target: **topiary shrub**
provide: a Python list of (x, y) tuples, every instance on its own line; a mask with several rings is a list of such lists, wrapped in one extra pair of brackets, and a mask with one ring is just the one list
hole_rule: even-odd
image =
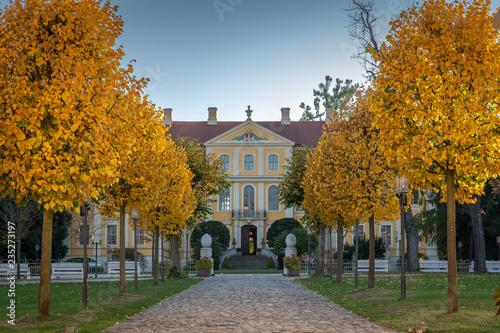
[(284, 218), (274, 221), (267, 232), (267, 239), (268, 247), (274, 247), (275, 237), (279, 236), (285, 231), (289, 233), (294, 229), (301, 227), (300, 222), (293, 218)]
[(230, 268), (230, 264), (228, 258), (229, 257), (225, 257), (221, 265), (221, 268), (226, 268), (226, 269)]
[(212, 256), (214, 260), (214, 267), (219, 267), (221, 255), (227, 248), (230, 244), (230, 235), (229, 230), (223, 223), (219, 221), (206, 221), (199, 224), (196, 227), (193, 231), (191, 237), (191, 244), (193, 251), (193, 259), (200, 259), (201, 239), (204, 234), (209, 234), (212, 239), (211, 249), (212, 247)]
[(269, 258), (266, 265), (268, 269), (269, 268), (275, 268), (276, 266), (275, 262), (272, 257), (269, 257)]

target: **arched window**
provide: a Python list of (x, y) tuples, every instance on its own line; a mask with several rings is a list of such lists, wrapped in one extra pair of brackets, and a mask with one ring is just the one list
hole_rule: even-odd
[(255, 170), (254, 169), (254, 156), (250, 154), (246, 154), (245, 156), (244, 154), (244, 170), (251, 171)]
[(245, 186), (243, 191), (244, 197), (243, 203), (244, 205), (243, 210), (244, 208), (243, 215), (245, 217), (254, 217), (255, 215), (255, 191), (253, 187), (249, 185), (248, 185), (246, 186)]
[(271, 171), (277, 171), (279, 168), (278, 159), (278, 155), (274, 154), (272, 154), (268, 156), (268, 170)]
[(229, 211), (230, 209), (230, 187), (223, 189), (222, 193), (220, 193), (218, 199), (218, 203), (219, 211)]
[(222, 166), (224, 170), (229, 171), (230, 169), (230, 159), (229, 155), (225, 154), (219, 155), (222, 162)]
[(278, 186), (274, 185), (268, 187), (268, 210), (271, 211), (278, 211), (280, 210), (279, 199), (278, 190)]

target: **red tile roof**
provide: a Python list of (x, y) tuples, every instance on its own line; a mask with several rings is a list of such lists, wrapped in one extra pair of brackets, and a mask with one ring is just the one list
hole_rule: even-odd
[[(324, 121), (293, 121), (288, 125), (282, 125), (280, 121), (270, 121), (266, 122), (254, 122), (275, 133), (295, 142), (295, 146), (316, 146), (323, 132)], [(241, 124), (243, 122), (227, 121), (218, 121), (216, 125), (208, 125), (206, 121), (188, 122), (190, 121), (173, 121), (172, 125), (169, 132), (174, 140), (178, 137), (188, 137), (197, 139), (203, 143)]]

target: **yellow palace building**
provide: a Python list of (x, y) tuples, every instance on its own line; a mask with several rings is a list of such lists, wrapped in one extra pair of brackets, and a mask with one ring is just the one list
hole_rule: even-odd
[[(286, 208), (280, 202), (278, 191), (287, 158), (291, 158), (293, 150), (306, 146), (316, 146), (323, 132), (324, 121), (290, 121), (290, 108), (281, 108), (281, 121), (253, 121), (252, 112), (249, 105), (245, 121), (217, 121), (218, 110), (214, 107), (208, 108), (208, 119), (204, 121), (173, 121), (172, 117), (173, 109), (164, 109), (164, 125), (170, 127), (169, 132), (174, 140), (179, 137), (188, 137), (198, 140), (207, 154), (213, 154), (221, 158), (224, 168), (229, 176), (230, 187), (226, 188), (216, 199), (213, 205), (213, 215), (207, 217), (207, 220), (217, 220), (225, 224), (230, 231), (232, 244), (227, 244), (230, 251), (227, 255), (233, 254), (236, 248), (241, 247), (243, 255), (255, 255), (257, 247), (262, 249), (262, 255), (271, 256), (271, 251), (267, 247), (267, 231), (274, 221), (283, 218), (294, 218), (300, 221), (303, 213), (300, 208)], [(102, 244), (95, 246), (90, 245), (88, 256), (95, 256), (96, 248), (99, 262), (107, 260), (106, 254), (118, 246), (118, 219), (101, 216), (96, 213), (92, 218), (90, 234), (96, 234), (93, 239), (100, 239)], [(397, 258), (399, 254), (399, 242), (401, 233), (399, 220), (377, 221), (376, 236), (381, 238), (389, 246), (391, 257)], [(75, 218), (72, 235), (67, 240), (67, 244), (70, 249), (68, 257), (82, 256), (81, 225)], [(150, 262), (151, 250), (150, 238), (141, 231), (138, 238), (139, 252), (143, 253)], [(421, 241), (418, 251), (432, 258), (437, 258), (436, 248)], [(127, 224), (126, 247), (134, 247), (133, 229)], [(360, 221), (360, 237), (367, 237), (368, 223)], [(415, 198), (411, 205), (414, 215), (423, 209)], [(181, 259), (186, 257), (186, 243), (184, 238), (181, 247)], [(352, 244), (354, 240), (354, 234), (350, 232), (346, 235), (345, 242)], [(332, 248), (336, 250), (336, 233), (332, 231)], [(164, 244), (164, 256), (169, 257), (168, 244)], [(327, 109), (327, 115), (331, 110)]]

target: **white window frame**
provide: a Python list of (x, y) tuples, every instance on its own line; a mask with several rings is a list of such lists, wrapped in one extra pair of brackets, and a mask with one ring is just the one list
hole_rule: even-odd
[(253, 211), (257, 211), (257, 191), (256, 187), (252, 184), (244, 184), (241, 189), (242, 200), (241, 201), (241, 208), (242, 214), (245, 209), (245, 189), (248, 185), (249, 186), (253, 188), (253, 202), (254, 208), (253, 206)]
[[(255, 171), (255, 155), (253, 154), (248, 153), (243, 156), (243, 171)], [(247, 156), (251, 156), (252, 158), (252, 169), (248, 169), (246, 168), (247, 162), (246, 163), (245, 159)]]
[[(118, 246), (118, 225), (115, 223), (111, 223), (113, 224), (107, 224), (106, 227), (106, 246), (110, 246), (110, 247), (114, 246), (114, 247)], [(111, 243), (107, 240), (109, 240), (109, 227), (115, 227), (116, 229), (116, 233), (115, 237), (116, 239), (116, 243)]]
[(392, 247), (393, 245), (393, 234), (394, 228), (392, 224), (388, 223), (385, 223), (380, 225), (380, 236), (382, 239), (382, 240), (384, 239), (384, 234), (382, 234), (382, 229), (385, 227), (389, 227), (390, 229), (388, 236), (385, 236), (389, 241), (389, 247)]
[[(82, 246), (84, 245), (83, 240), (83, 229), (84, 225), (83, 223), (79, 223), (78, 226), (77, 234), (78, 242), (78, 246)], [(89, 246), (91, 242), (91, 226), (88, 222), (87, 224), (87, 246)]]
[[(367, 237), (365, 237), (365, 225), (361, 223), (357, 226), (359, 226), (359, 230), (363, 231), (360, 233), (358, 230), (358, 239), (361, 240), (362, 240)], [(356, 235), (355, 232), (356, 228), (354, 225), (352, 228), (352, 241), (354, 245)]]
[(225, 166), (226, 162), (223, 160), (222, 166), (223, 164), (223, 169), (226, 171), (230, 171), (231, 167), (231, 156), (229, 154), (225, 153), (219, 155), (219, 159), (220, 157), (221, 161), (223, 156), (227, 156), (227, 169)]
[[(266, 190), (267, 202), (267, 210), (270, 212), (280, 212), (281, 210), (281, 205), (279, 199), (279, 189), (277, 184), (272, 184), (268, 186)], [(278, 203), (278, 210), (270, 209), (270, 200), (269, 191), (272, 186), (275, 186), (277, 189), (277, 193), (276, 191)]]
[(219, 212), (227, 212), (231, 211), (231, 188), (229, 185), (229, 187), (222, 189), (225, 190), (227, 189), (229, 193), (228, 194), (228, 209), (222, 209), (222, 201), (221, 194), (218, 195), (217, 210)]
[[(279, 155), (274, 153), (267, 155), (267, 170), (270, 171), (279, 171)], [(275, 156), (276, 158), (276, 162), (272, 162), (273, 164), (276, 163), (276, 169), (271, 169), (270, 166), (271, 162), (270, 160), (271, 156)]]
[[(141, 228), (138, 228), (137, 231), (137, 237), (140, 239), (142, 232), (143, 238), (142, 236), (143, 242), (138, 242), (137, 245), (139, 247), (145, 247), (146, 245), (146, 237), (147, 235), (145, 230)], [(136, 239), (134, 237), (134, 246), (135, 244)]]

